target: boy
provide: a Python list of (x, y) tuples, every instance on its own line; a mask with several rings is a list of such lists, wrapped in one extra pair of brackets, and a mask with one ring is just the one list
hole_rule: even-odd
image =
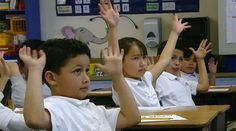
[[(26, 86), (26, 81), (28, 72), (27, 68), (21, 59), (20, 59), (18, 54), (19, 50), (17, 52), (17, 63), (13, 62), (9, 62), (7, 63), (9, 67), (10, 71), (10, 80), (12, 85), (11, 86), (12, 93), (11, 94), (11, 98), (13, 102), (14, 107), (18, 108), (22, 108), (24, 106), (24, 102)], [(20, 47), (26, 46), (31, 48), (33, 50), (38, 50), (38, 48), (45, 42), (43, 41), (34, 39), (32, 40), (26, 40), (26, 41), (22, 43)], [(44, 98), (45, 98), (52, 95), (51, 94), (50, 90), (45, 83), (42, 87), (43, 88), (43, 92)]]
[[(168, 65), (165, 70), (156, 81), (156, 89), (155, 89), (159, 96), (163, 106), (193, 106), (195, 105), (192, 99), (192, 95), (195, 95), (197, 91), (207, 91), (209, 86), (208, 83), (207, 73), (205, 67), (204, 58), (207, 53), (211, 51), (211, 49), (209, 49), (211, 44), (206, 45), (207, 41), (208, 40), (203, 40), (196, 51), (192, 48), (190, 48), (197, 60), (199, 71), (199, 80), (198, 82), (188, 81), (182, 78), (181, 77), (180, 73), (181, 61), (182, 63), (184, 53), (181, 49), (180, 45), (182, 40), (178, 40), (177, 45), (172, 56), (171, 62)], [(164, 46), (164, 45), (160, 45), (158, 49), (158, 57), (162, 50)]]
[[(183, 60), (181, 64), (181, 77), (182, 77), (189, 80), (195, 81), (197, 82), (199, 77), (198, 74), (197, 72), (196, 74), (197, 63), (196, 59), (193, 53), (188, 48), (184, 48), (184, 56)], [(208, 61), (209, 77), (209, 85), (214, 86), (215, 84), (216, 74), (217, 70), (217, 66), (218, 62), (216, 61), (214, 57), (210, 57)]]
[[(33, 129), (28, 128), (25, 123), (24, 119), (23, 114), (16, 113), (10, 109), (11, 108), (6, 107), (0, 103), (0, 130), (13, 131), (30, 131)], [(4, 89), (6, 84), (9, 79), (10, 70), (9, 69), (8, 65), (4, 60), (3, 58), (4, 52), (0, 51), (0, 86), (0, 101), (1, 101), (3, 97), (3, 93), (2, 92)]]
[[(32, 54), (30, 48), (23, 47), (20, 51), (20, 57), (28, 67), (29, 71), (24, 110), (24, 115), (26, 123), (29, 127), (36, 129), (42, 129), (60, 131), (69, 130), (73, 131), (78, 130), (115, 130), (115, 128), (125, 128), (140, 122), (140, 114), (134, 99), (122, 74), (122, 60), (123, 52), (119, 52), (117, 37), (117, 28), (119, 16), (118, 11), (113, 9), (109, 0), (108, 9), (103, 1), (100, 6), (100, 13), (109, 26), (109, 39), (107, 52), (103, 51), (103, 57), (105, 60), (105, 65), (96, 64), (102, 71), (110, 75), (113, 82), (113, 87), (117, 90), (120, 97), (121, 104), (120, 109), (113, 109), (107, 110), (103, 107), (98, 107), (86, 100), (82, 100), (87, 94), (90, 81), (88, 75), (88, 70), (90, 54), (90, 51), (87, 45), (76, 40), (58, 39), (50, 40), (46, 41), (40, 52), (33, 51)], [(41, 82), (42, 76), (45, 83), (49, 85), (52, 93), (52, 97), (48, 97), (43, 101), (41, 90)]]

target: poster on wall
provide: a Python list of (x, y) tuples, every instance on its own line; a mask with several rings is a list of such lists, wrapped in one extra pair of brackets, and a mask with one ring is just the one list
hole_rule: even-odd
[[(113, 6), (116, 6), (120, 13), (121, 14), (136, 14), (155, 13), (166, 13), (187, 12), (199, 12), (199, 0), (111, 0)], [(56, 10), (57, 16), (79, 16), (94, 15), (98, 15), (99, 10), (98, 8), (98, 4), (100, 0), (56, 0)]]
[(227, 29), (226, 36), (226, 43), (232, 43), (236, 44), (236, 36), (235, 38), (236, 30), (236, 23), (235, 25), (236, 21), (236, 0), (227, 0), (226, 3), (227, 1), (226, 6), (226, 29), (227, 27), (226, 31)]

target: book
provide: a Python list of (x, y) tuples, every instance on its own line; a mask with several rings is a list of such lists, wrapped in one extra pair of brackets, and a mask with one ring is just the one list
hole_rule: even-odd
[(174, 114), (169, 114), (167, 115), (142, 115), (141, 118), (141, 122), (155, 122), (168, 121), (183, 120), (187, 120), (187, 119), (178, 115)]

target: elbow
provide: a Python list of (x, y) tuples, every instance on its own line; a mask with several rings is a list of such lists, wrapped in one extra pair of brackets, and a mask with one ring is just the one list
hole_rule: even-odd
[(141, 122), (141, 115), (139, 111), (139, 109), (136, 114), (136, 116), (135, 114), (132, 118), (132, 125), (136, 125)]
[(198, 89), (198, 92), (207, 92), (209, 88), (209, 84), (204, 84), (200, 86), (202, 87)]
[(45, 121), (41, 120), (37, 119), (38, 118), (24, 116), (25, 122), (28, 127), (32, 129), (46, 129), (46, 125), (45, 127), (43, 122)]

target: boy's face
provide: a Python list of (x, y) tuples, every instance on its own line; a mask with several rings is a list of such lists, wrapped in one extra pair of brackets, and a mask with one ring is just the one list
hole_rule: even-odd
[(147, 57), (145, 56), (143, 56), (143, 54), (140, 49), (136, 46), (132, 46), (124, 58), (123, 65), (123, 73), (125, 77), (133, 78), (135, 79), (139, 79), (143, 76), (147, 69)]
[(195, 56), (193, 55), (192, 55), (188, 58), (184, 58), (181, 64), (181, 71), (185, 72), (186, 73), (191, 74), (195, 72), (197, 63), (196, 60)]
[(89, 58), (87, 55), (83, 54), (84, 55), (77, 55), (76, 57), (69, 59), (69, 60), (64, 67), (60, 69), (60, 73), (59, 74), (55, 74), (55, 88), (53, 90), (54, 92), (53, 93), (57, 95), (65, 96), (78, 99), (82, 99), (86, 97), (89, 89), (90, 81), (89, 77), (88, 76)]
[(167, 66), (165, 70), (165, 71), (177, 76), (179, 75), (181, 66), (181, 62), (183, 61), (183, 51), (176, 49), (175, 48), (170, 62)]

